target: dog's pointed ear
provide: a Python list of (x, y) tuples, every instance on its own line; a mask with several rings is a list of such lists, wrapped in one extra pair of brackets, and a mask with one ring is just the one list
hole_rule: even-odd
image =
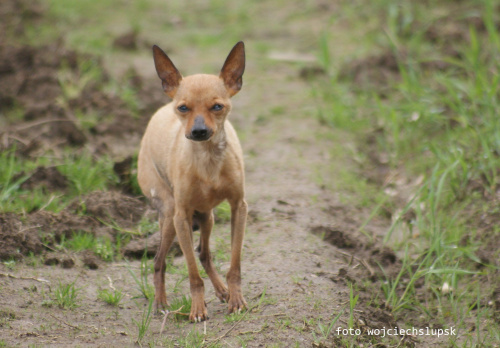
[(244, 72), (245, 68), (245, 50), (244, 43), (240, 40), (233, 48), (229, 54), (222, 68), (219, 76), (223, 80), (226, 87), (230, 95), (231, 96), (235, 95), (241, 89), (242, 85), (242, 76)]
[(172, 98), (174, 97), (179, 86), (182, 76), (167, 55), (158, 46), (154, 45), (153, 48), (153, 56), (156, 70), (159, 77), (162, 81), (162, 85), (165, 93)]

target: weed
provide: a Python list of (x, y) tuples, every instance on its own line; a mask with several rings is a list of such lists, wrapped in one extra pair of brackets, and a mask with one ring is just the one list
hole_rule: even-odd
[(246, 315), (247, 314), (246, 311), (241, 311), (243, 312), (234, 312), (230, 314), (226, 314), (225, 317), (224, 323), (234, 323), (239, 321), (243, 319)]
[(57, 287), (54, 292), (53, 299), (54, 303), (62, 309), (74, 309), (79, 306), (77, 303), (78, 297), (78, 293), (80, 289), (75, 287), (76, 279), (73, 283), (65, 284), (59, 283)]
[(14, 259), (9, 259), (11, 260), (7, 260), (2, 262), (7, 269), (12, 271), (12, 269), (13, 271), (16, 265), (16, 260)]
[(112, 161), (105, 157), (99, 157), (98, 159), (94, 159), (90, 154), (85, 153), (79, 156), (73, 155), (67, 155), (64, 160), (64, 162), (59, 168), (62, 174), (66, 176), (70, 182), (74, 193), (80, 195), (93, 191), (100, 190), (106, 190), (108, 186), (117, 183), (117, 177), (113, 170), (113, 161)]
[(256, 310), (261, 309), (259, 308), (263, 305), (272, 305), (277, 303), (277, 299), (273, 298), (267, 297), (267, 287), (265, 287), (260, 297), (256, 307)]
[(98, 299), (102, 300), (103, 301), (112, 306), (119, 306), (120, 303), (124, 296), (124, 294), (120, 291), (122, 290), (115, 289), (111, 291), (107, 289), (103, 289), (105, 290), (99, 290), (98, 293)]
[(349, 329), (354, 328), (354, 309), (357, 303), (359, 296), (359, 294), (355, 296), (354, 297), (354, 292), (352, 283), (350, 284), (349, 303), (349, 310), (350, 308), (349, 314), (348, 325)]
[(183, 296), (179, 298), (175, 298), (171, 303), (169, 307), (169, 311), (172, 312), (180, 312), (175, 314), (175, 319), (178, 321), (182, 320), (186, 320), (188, 319), (191, 308), (192, 301), (190, 300), (192, 299), (187, 296), (183, 295)]
[(205, 342), (205, 338), (203, 334), (197, 330), (195, 325), (193, 325), (192, 329), (187, 334), (182, 337), (179, 337), (177, 340), (178, 345), (182, 347), (192, 347), (194, 348), (203, 346)]
[(141, 342), (148, 330), (152, 319), (152, 311), (154, 298), (150, 298), (148, 301), (148, 305), (146, 309), (143, 311), (140, 322), (135, 320), (133, 317), (132, 320), (136, 325), (138, 329), (138, 337), (137, 342)]
[(231, 208), (228, 202), (224, 201), (215, 208), (215, 212), (214, 212), (218, 219), (221, 223), (226, 223), (230, 221), (231, 217)]
[(30, 212), (34, 210), (42, 208), (56, 211), (61, 209), (65, 206), (61, 202), (59, 196), (55, 195), (51, 196), (47, 195), (42, 187), (37, 187), (32, 190), (25, 190), (21, 189), (21, 185), (30, 177), (30, 172), (40, 164), (44, 163), (43, 158), (36, 161), (31, 161), (19, 159), (15, 152), (16, 148), (0, 153), (0, 211), (11, 211)]
[(72, 250), (77, 252), (85, 250), (90, 250), (100, 257), (105, 261), (112, 261), (117, 253), (117, 251), (120, 247), (121, 243), (121, 239), (118, 235), (116, 238), (118, 244), (114, 245), (113, 244), (109, 237), (96, 237), (92, 234), (85, 232), (81, 231), (77, 232), (68, 240), (63, 239), (59, 246), (62, 248), (68, 248)]
[(151, 267), (148, 262), (147, 254), (145, 252), (141, 260), (140, 269), (140, 275), (138, 278), (136, 275), (131, 269), (129, 263), (126, 267), (133, 278), (142, 296), (147, 299), (154, 299), (154, 294), (155, 290), (153, 286), (148, 283), (148, 276), (151, 272)]
[(332, 331), (333, 327), (336, 323), (344, 311), (343, 307), (342, 310), (334, 317), (330, 323), (331, 324), (324, 325), (321, 320), (318, 320), (317, 326), (319, 331), (321, 335), (321, 338), (317, 338), (315, 333), (313, 330), (312, 333), (314, 341), (314, 342), (318, 343), (325, 340), (329, 340), (328, 339)]
[(139, 222), (137, 226), (137, 227), (139, 234), (146, 236), (154, 233), (158, 231), (159, 231), (159, 225), (158, 220), (151, 220), (145, 216), (143, 216)]

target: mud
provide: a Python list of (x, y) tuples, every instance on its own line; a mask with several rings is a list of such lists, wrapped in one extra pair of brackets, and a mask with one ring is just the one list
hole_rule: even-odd
[(102, 192), (96, 191), (75, 200), (66, 208), (59, 213), (55, 213), (44, 211), (38, 211), (22, 216), (12, 213), (0, 213), (0, 242), (2, 246), (0, 256), (0, 260), (19, 259), (29, 255), (35, 255), (51, 251), (53, 247), (63, 239), (70, 239), (76, 231), (89, 233), (96, 236), (106, 236), (113, 239), (116, 235), (118, 228), (128, 228), (136, 225), (146, 210), (146, 206), (144, 202), (135, 198), (116, 192)]
[[(28, 178), (20, 185), (20, 188), (24, 190), (31, 190), (37, 187), (42, 187), (48, 191), (63, 191), (68, 188), (69, 182), (67, 178), (63, 175), (54, 167), (46, 167), (42, 166), (37, 168), (36, 168), (34, 172), (30, 174)], [(13, 178), (14, 182), (26, 175), (23, 171)]]

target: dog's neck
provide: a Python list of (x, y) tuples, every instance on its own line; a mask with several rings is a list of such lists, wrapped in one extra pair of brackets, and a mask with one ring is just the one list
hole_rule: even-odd
[(203, 180), (215, 183), (218, 180), (220, 171), (223, 163), (227, 146), (226, 136), (224, 128), (222, 128), (207, 141), (199, 142), (190, 141), (193, 154), (192, 170), (193, 168)]

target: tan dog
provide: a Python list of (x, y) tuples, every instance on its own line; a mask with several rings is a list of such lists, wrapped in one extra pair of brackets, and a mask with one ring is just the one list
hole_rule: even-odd
[[(174, 100), (154, 113), (142, 140), (138, 161), (138, 179), (141, 189), (158, 211), (161, 234), (161, 241), (154, 262), (155, 305), (157, 309), (167, 305), (165, 286), (165, 257), (176, 235), (188, 266), (192, 305), (189, 317), (191, 321), (202, 321), (208, 319), (207, 310), (204, 298), (204, 284), (197, 267), (193, 245), (193, 216), (200, 229), (199, 258), (215, 289), (216, 297), (229, 303), (229, 312), (240, 311), (247, 306), (241, 291), (241, 278), (240, 263), (247, 213), (247, 204), (244, 199), (244, 167), (241, 147), (234, 129), (226, 118), (232, 108), (230, 98), (241, 89), (245, 62), (244, 42), (238, 42), (227, 57), (219, 76), (199, 74), (183, 78), (166, 54), (157, 46), (153, 47), (155, 67), (166, 94)], [(209, 245), (209, 240), (214, 221), (212, 209), (226, 199), (231, 207), (231, 262), (227, 277), (227, 288), (213, 266)]]

